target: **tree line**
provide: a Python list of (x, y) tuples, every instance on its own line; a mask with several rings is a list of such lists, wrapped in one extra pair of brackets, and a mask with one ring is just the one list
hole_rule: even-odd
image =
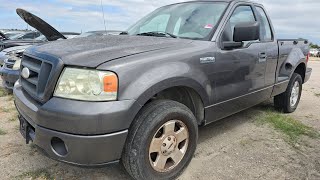
[(310, 48), (315, 49), (319, 49), (320, 47), (320, 46), (316, 44), (310, 43)]

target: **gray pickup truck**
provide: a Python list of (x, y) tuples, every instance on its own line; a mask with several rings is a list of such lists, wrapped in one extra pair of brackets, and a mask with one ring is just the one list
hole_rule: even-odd
[(23, 55), (20, 80), (16, 82), (14, 89), (15, 103), (18, 111), (21, 126), (20, 130), (27, 143), (31, 141), (41, 148), (51, 158), (76, 165), (95, 166), (121, 161), (128, 173), (135, 179), (173, 179), (179, 176), (191, 160), (197, 147), (198, 126), (206, 125), (258, 104), (273, 97), (276, 108), (285, 113), (293, 112), (297, 107), (301, 96), (302, 86), (310, 77), (312, 69), (307, 68), (308, 56), (308, 42), (302, 39), (292, 40), (276, 40), (273, 28), (270, 20), (261, 4), (241, 0), (204, 0), (173, 4), (159, 8), (139, 21), (125, 32), (117, 36), (90, 37), (53, 42), (28, 48)]

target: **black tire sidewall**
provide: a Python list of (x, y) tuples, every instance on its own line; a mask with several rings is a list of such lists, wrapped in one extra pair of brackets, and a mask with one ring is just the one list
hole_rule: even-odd
[[(289, 87), (287, 90), (287, 97), (286, 99), (287, 103), (286, 101), (287, 108), (289, 112), (294, 112), (297, 108), (299, 104), (301, 98), (302, 92), (302, 78), (299, 74), (295, 73), (294, 73), (290, 82)], [(296, 103), (293, 107), (291, 106), (290, 99), (292, 92), (293, 87), (295, 83), (296, 82), (298, 81), (299, 85), (299, 94), (298, 99)]]
[[(185, 107), (181, 104), (176, 104), (176, 106), (169, 105), (174, 102), (168, 102), (168, 105), (164, 104), (158, 108), (163, 108), (163, 111), (159, 112), (159, 111), (153, 113), (159, 113), (151, 118), (146, 118), (144, 123), (140, 126), (135, 137), (136, 139), (133, 143), (133, 149), (137, 151), (136, 165), (140, 167), (140, 175), (145, 179), (173, 179), (180, 175), (192, 159), (194, 153), (196, 148), (198, 135), (197, 123), (194, 116), (190, 110)], [(184, 157), (178, 165), (174, 169), (167, 172), (161, 173), (154, 170), (151, 166), (149, 160), (149, 150), (150, 144), (154, 135), (158, 130), (161, 126), (171, 120), (179, 120), (183, 122), (187, 126), (189, 133), (189, 141), (187, 151)]]

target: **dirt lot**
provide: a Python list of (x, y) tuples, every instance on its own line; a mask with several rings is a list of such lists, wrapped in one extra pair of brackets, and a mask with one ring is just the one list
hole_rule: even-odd
[[(218, 122), (205, 127), (200, 128), (198, 148), (190, 165), (179, 179), (183, 180), (204, 179), (298, 179), (320, 179), (320, 141), (319, 137), (320, 127), (320, 61), (312, 61), (308, 64), (313, 68), (313, 75), (309, 82), (305, 84), (300, 106), (295, 113), (288, 115), (282, 115), (272, 110), (272, 101), (260, 105)], [(64, 164), (52, 160), (44, 156), (32, 145), (25, 145), (24, 141), (18, 131), (18, 122), (12, 100), (12, 96), (6, 96), (0, 91), (0, 105), (0, 175), (1, 179), (130, 179), (120, 165), (112, 165), (102, 168), (82, 168)]]

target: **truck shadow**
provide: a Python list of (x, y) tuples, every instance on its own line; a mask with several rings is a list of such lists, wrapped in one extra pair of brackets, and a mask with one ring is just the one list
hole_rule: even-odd
[(199, 127), (199, 135), (198, 144), (200, 144), (206, 141), (210, 141), (210, 139), (214, 139), (217, 136), (219, 136), (225, 133), (227, 133), (231, 132), (236, 128), (246, 123), (253, 123), (260, 114), (265, 110), (274, 109), (273, 102), (270, 100), (267, 101), (262, 103), (258, 105), (233, 115), (207, 125), (203, 127)]

